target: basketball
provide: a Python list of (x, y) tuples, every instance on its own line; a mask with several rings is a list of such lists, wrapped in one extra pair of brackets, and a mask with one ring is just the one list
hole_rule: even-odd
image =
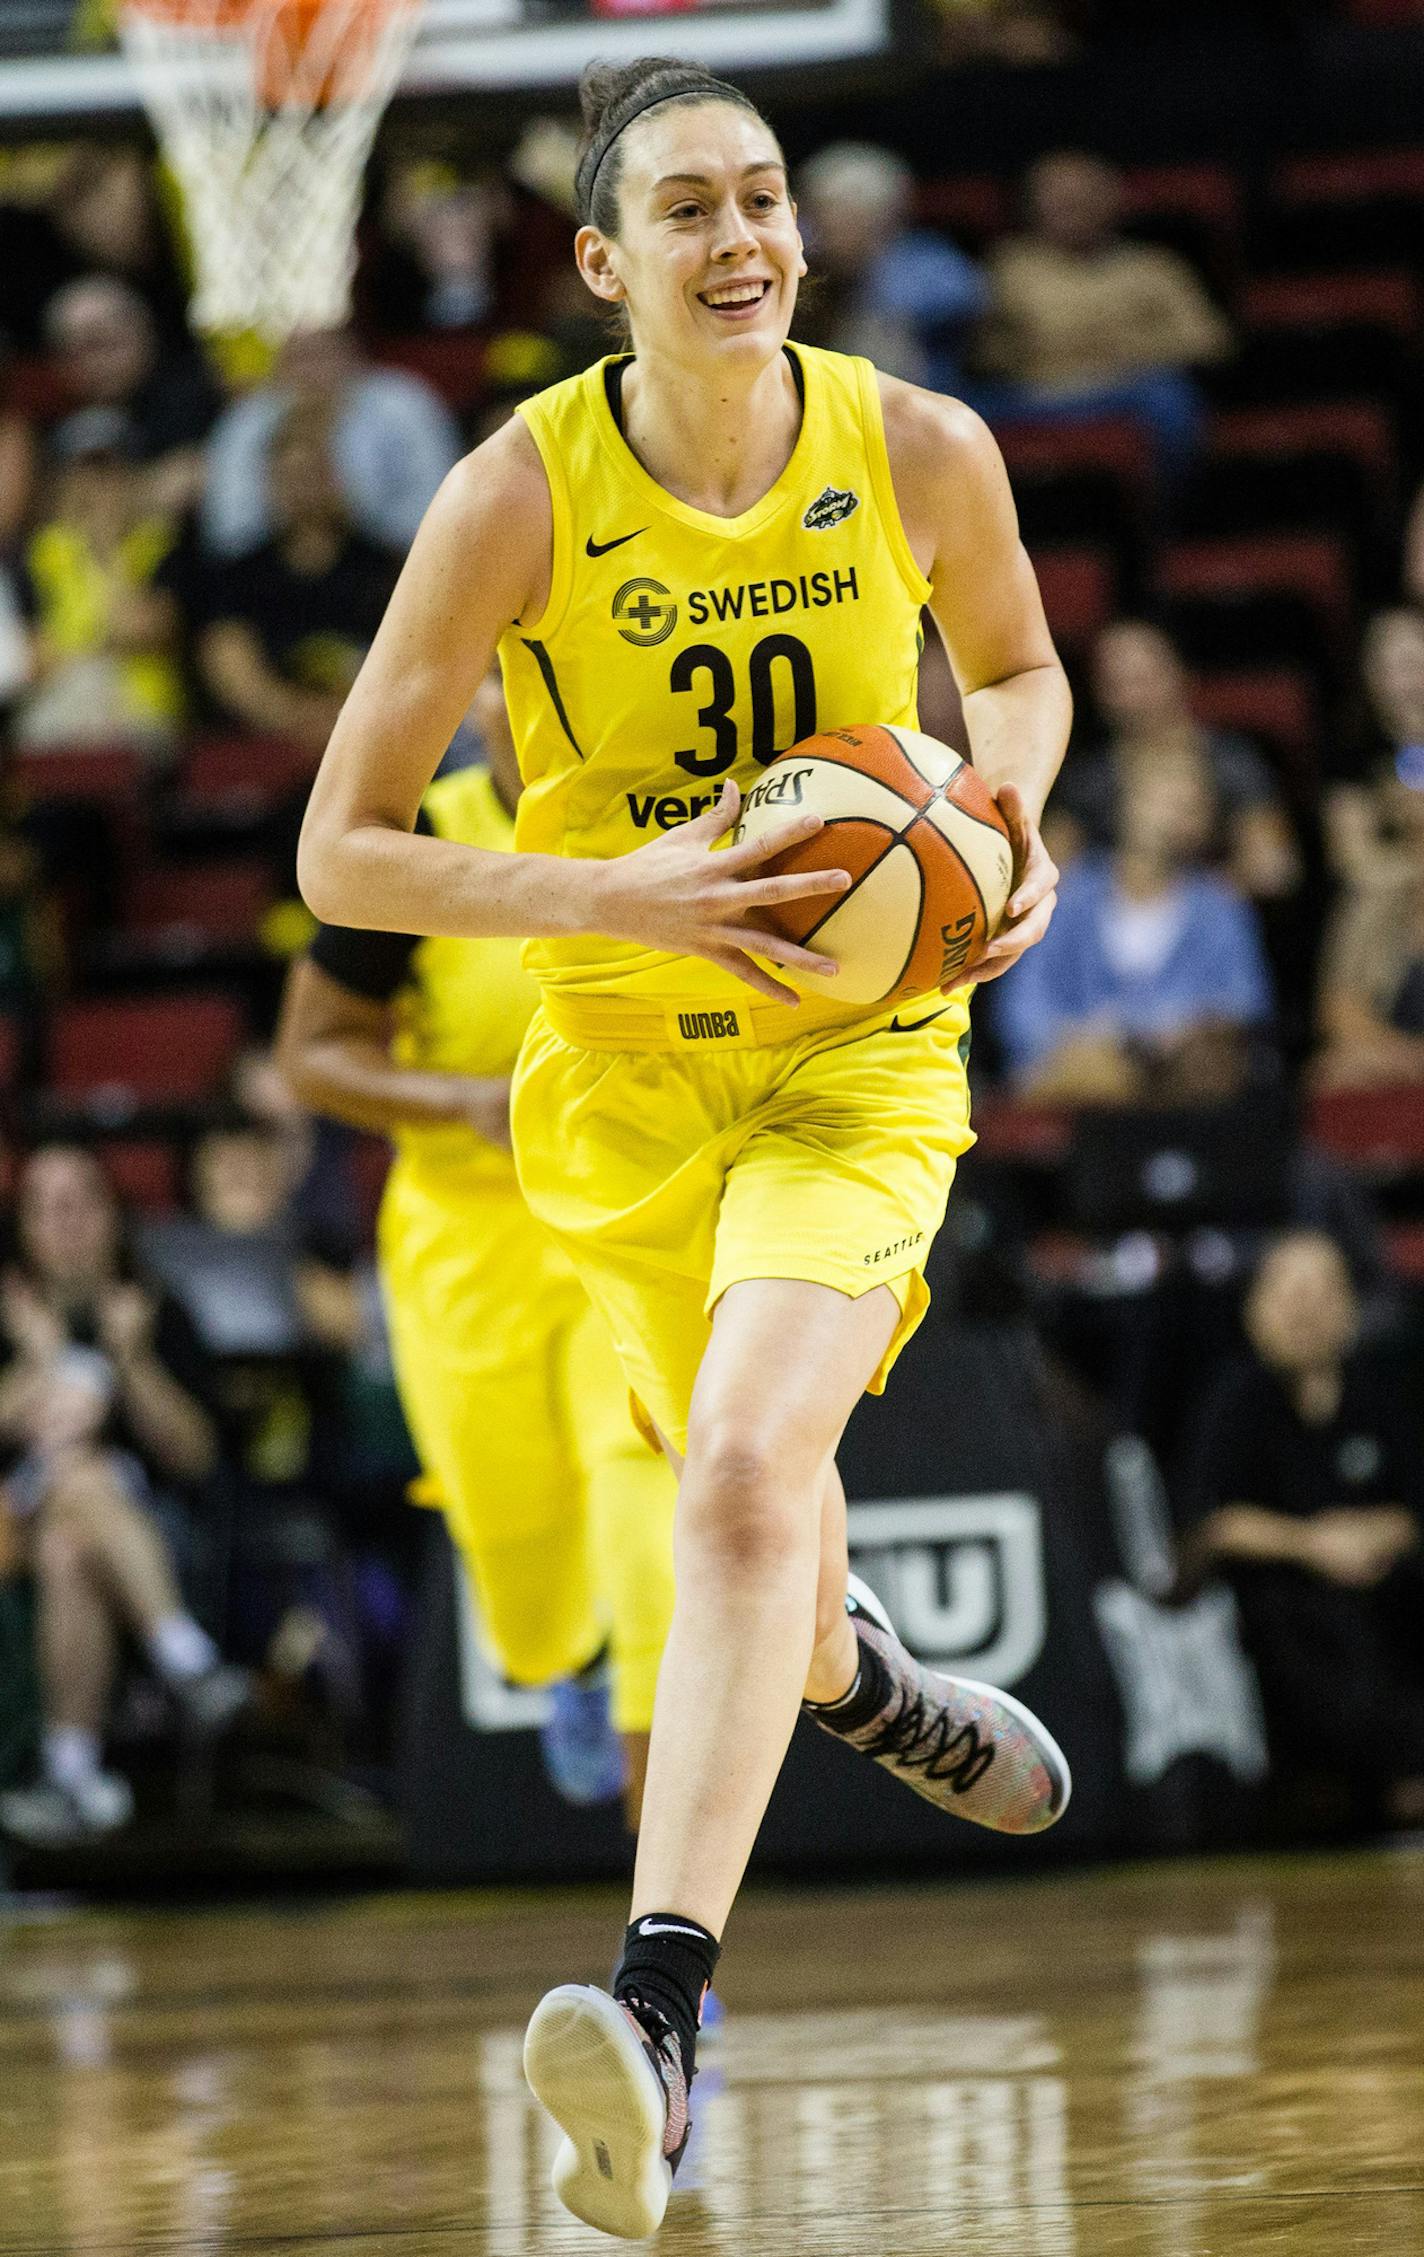
[(828, 994), (854, 1006), (890, 1003), (952, 985), (988, 942), (1003, 914), (1014, 876), (1007, 828), (995, 800), (969, 764), (945, 744), (909, 728), (868, 725), (814, 734), (778, 756), (746, 795), (734, 839), (755, 839), (797, 814), (815, 812), (824, 818), (824, 829), (766, 865), (775, 873), (835, 868), (849, 870), (853, 887), (828, 905), (824, 898), (792, 902), (766, 913), (780, 932), (832, 958), (841, 967), (835, 982), (778, 971), (803, 993)]

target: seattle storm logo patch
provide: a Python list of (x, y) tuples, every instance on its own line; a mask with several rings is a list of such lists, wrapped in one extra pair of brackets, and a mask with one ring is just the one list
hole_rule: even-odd
[(809, 530), (825, 530), (842, 523), (860, 506), (860, 497), (851, 490), (838, 490), (828, 486), (806, 510), (801, 524)]
[(677, 622), (678, 606), (665, 585), (651, 578), (639, 577), (625, 582), (616, 593), (612, 605), (612, 617), (622, 638), (634, 646), (651, 647), (660, 644), (670, 636)]

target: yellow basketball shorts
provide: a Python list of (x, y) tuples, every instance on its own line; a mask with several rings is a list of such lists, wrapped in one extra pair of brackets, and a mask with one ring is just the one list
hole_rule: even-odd
[(607, 1642), (611, 1653), (613, 1722), (623, 1732), (649, 1729), (657, 1672), (673, 1606), (672, 1530), (676, 1482), (633, 1425), (626, 1385), (606, 1329), (562, 1253), (532, 1217), (512, 1180), (459, 1196), (414, 1164), (398, 1158), (388, 1182), (379, 1220), (378, 1245), (397, 1383), (418, 1457), (468, 1571), (495, 1665), (514, 1682), (538, 1685), (575, 1673)]
[[(901, 1323), (871, 1386), (876, 1393), (929, 1305), (923, 1267), (943, 1217), (957, 1161), (973, 1140), (969, 1123), (967, 998), (930, 999), (870, 1018), (809, 1025), (805, 1035), (758, 1046), (756, 1007), (732, 1013), (689, 1012), (686, 1048), (665, 1046), (677, 1012), (657, 1015), (657, 1047), (591, 1047), (603, 998), (570, 1002), (563, 994), (547, 999), (530, 1027), (516, 1072), (512, 1114), (517, 1165), (529, 1205), (567, 1251), (610, 1329), (638, 1404), (675, 1446), (685, 1448), (691, 1396), (717, 1302), (731, 1284), (754, 1279), (808, 1279), (855, 1297), (886, 1283), (900, 1302)], [(609, 997), (608, 1037), (625, 1040), (638, 1019)], [(731, 1016), (746, 1042), (719, 1047), (719, 1022)]]

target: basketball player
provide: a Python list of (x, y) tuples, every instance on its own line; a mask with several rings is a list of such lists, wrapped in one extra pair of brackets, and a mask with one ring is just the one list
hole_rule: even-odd
[[(625, 317), (632, 349), (539, 396), (450, 477), (433, 507), (318, 775), (303, 840), (302, 883), (320, 916), (398, 930), (528, 934), (544, 994), (514, 1079), (513, 1142), (529, 1202), (566, 1245), (611, 1328), (637, 1398), (682, 1473), (676, 1527), (677, 1601), (658, 1688), (632, 1912), (612, 1997), (571, 1985), (540, 2003), (525, 2043), (530, 2083), (567, 2132), (554, 2179), (566, 2207), (610, 2233), (641, 2237), (659, 2224), (685, 2136), (699, 2001), (799, 1709), (949, 1810), (1007, 1832), (1048, 1825), (1067, 1801), (1067, 1766), (1045, 1729), (1010, 1697), (920, 1670), (868, 1596), (848, 1595), (844, 1504), (833, 1453), (860, 1392), (878, 1388), (925, 1308), (924, 1265), (968, 1130), (964, 988), (910, 1012), (839, 1007), (825, 959), (764, 929), (773, 904), (846, 890), (846, 873), (766, 873), (770, 856), (818, 827), (798, 819), (758, 842), (724, 843), (762, 762), (812, 731), (871, 720), (914, 724), (920, 607), (930, 605), (960, 686), (973, 759), (1009, 823), (1017, 870), (1006, 923), (971, 973), (996, 977), (1047, 928), (1056, 880), (1036, 823), (1062, 755), (1071, 710), (996, 448), (973, 414), (855, 360), (786, 343), (804, 260), (779, 143), (745, 95), (693, 66), (648, 62), (589, 76), (576, 258), (592, 292)], [(496, 642), (526, 785), (513, 857), (410, 836), (426, 780)], [(815, 999), (798, 1002), (782, 970), (808, 975)]]
[[(519, 1190), (509, 1147), (509, 1079), (539, 992), (512, 939), (427, 939), (324, 925), (288, 980), (279, 1039), (279, 1063), (303, 1103), (397, 1141), (378, 1221), (379, 1260), (399, 1392), (422, 1466), (470, 1574), (496, 1664), (516, 1684), (556, 1686), (555, 1729), (545, 1733), (546, 1762), (561, 1791), (583, 1802), (623, 1787), (627, 1817), (637, 1827), (659, 1661), (672, 1611), (673, 1479), (630, 1418), (627, 1386), (605, 1329), (555, 1240), (531, 1216)], [(496, 670), (477, 692), (473, 711), (490, 763), (445, 775), (424, 796), (421, 829), (491, 853), (512, 851), (521, 778)], [(616, 1774), (588, 1716), (599, 1705), (579, 1685), (607, 1645), (612, 1682), (612, 1723), (624, 1739)]]

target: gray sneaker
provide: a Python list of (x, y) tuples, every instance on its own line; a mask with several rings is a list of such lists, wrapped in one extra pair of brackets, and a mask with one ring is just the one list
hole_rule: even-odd
[(880, 1712), (861, 1726), (834, 1735), (879, 1763), (916, 1793), (947, 1812), (996, 1831), (1021, 1835), (1046, 1829), (1064, 1813), (1071, 1793), (1071, 1773), (1062, 1751), (1040, 1720), (1012, 1695), (981, 1682), (939, 1674), (920, 1664), (901, 1643), (879, 1599), (860, 1578), (850, 1577), (846, 1604), (858, 1640), (878, 1657), (890, 1678), (890, 1693)]
[(101, 1839), (124, 1828), (133, 1818), (134, 1800), (127, 1780), (118, 1775), (99, 1771), (67, 1786), (48, 1781), (0, 1795), (0, 1828), (17, 1840), (35, 1847), (63, 1847)]

